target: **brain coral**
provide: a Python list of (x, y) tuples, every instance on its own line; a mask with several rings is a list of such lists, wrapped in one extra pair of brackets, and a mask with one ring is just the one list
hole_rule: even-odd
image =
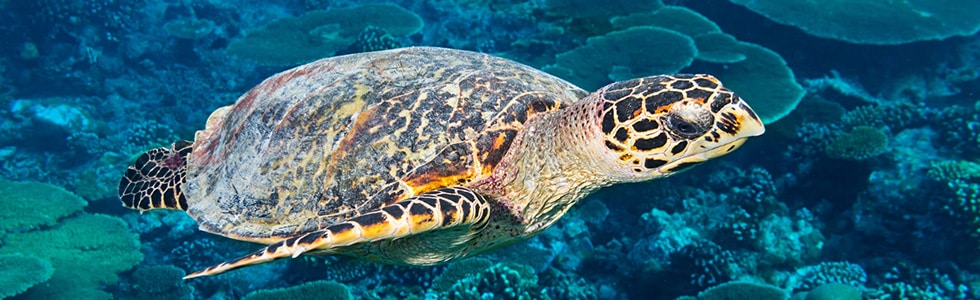
[(927, 40), (940, 40), (954, 36), (968, 36), (977, 33), (980, 28), (980, 1), (944, 0), (916, 0), (894, 1), (872, 0), (836, 0), (814, 1), (792, 0), (728, 0), (733, 3), (744, 6), (776, 22), (797, 27), (814, 36), (835, 39), (858, 44), (873, 44), (888, 45), (901, 44)]

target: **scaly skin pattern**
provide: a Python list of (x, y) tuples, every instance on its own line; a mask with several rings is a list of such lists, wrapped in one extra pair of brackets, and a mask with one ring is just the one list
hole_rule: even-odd
[(646, 181), (675, 174), (704, 161), (729, 153), (743, 144), (747, 138), (763, 134), (765, 128), (750, 107), (713, 77), (706, 75), (662, 75), (613, 83), (588, 96), (566, 109), (538, 115), (526, 124), (526, 130), (519, 135), (502, 163), (492, 175), (474, 182), (472, 188), (495, 199), (520, 222), (509, 227), (509, 232), (494, 232), (491, 241), (506, 238), (527, 238), (549, 227), (579, 200), (601, 187), (620, 183)]

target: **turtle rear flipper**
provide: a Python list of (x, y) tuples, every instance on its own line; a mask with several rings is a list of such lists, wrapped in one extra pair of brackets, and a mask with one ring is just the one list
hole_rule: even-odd
[(186, 172), (186, 158), (192, 149), (191, 141), (177, 141), (169, 148), (159, 148), (151, 150), (141, 155), (127, 170), (119, 184), (118, 195), (124, 206), (142, 211), (160, 208), (186, 210), (188, 204), (181, 191), (181, 185), (184, 181), (184, 176)]
[(397, 239), (444, 229), (463, 229), (467, 231), (480, 230), (490, 219), (490, 205), (483, 196), (467, 188), (455, 187), (439, 189), (414, 196), (377, 210), (353, 218), (347, 221), (329, 226), (324, 229), (311, 232), (286, 239), (270, 245), (249, 255), (213, 266), (187, 275), (183, 279), (214, 275), (242, 267), (288, 257), (296, 258), (306, 252), (321, 253), (343, 253), (341, 248), (358, 244)]

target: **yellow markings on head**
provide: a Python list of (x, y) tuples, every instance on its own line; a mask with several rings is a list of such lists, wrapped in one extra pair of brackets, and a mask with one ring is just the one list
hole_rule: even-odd
[(606, 136), (605, 147), (626, 167), (638, 174), (650, 173), (655, 177), (677, 172), (695, 164), (730, 152), (742, 144), (744, 138), (761, 134), (761, 129), (746, 128), (743, 123), (753, 123), (753, 127), (761, 127), (761, 123), (751, 120), (754, 115), (750, 108), (729, 90), (725, 89), (716, 78), (706, 75), (679, 75), (671, 76), (661, 75), (614, 83), (599, 90), (599, 97), (602, 101), (601, 132)]

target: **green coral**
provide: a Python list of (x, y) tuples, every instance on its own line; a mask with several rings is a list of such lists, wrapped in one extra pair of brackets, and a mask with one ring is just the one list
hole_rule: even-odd
[(848, 262), (823, 262), (818, 264), (798, 268), (794, 274), (790, 276), (786, 285), (794, 290), (810, 290), (822, 285), (831, 284), (842, 284), (852, 286), (863, 287), (867, 280), (867, 275), (864, 269), (859, 265)]
[(687, 297), (688, 299), (693, 298), (699, 300), (740, 300), (744, 299), (765, 300), (784, 300), (788, 298), (787, 292), (775, 286), (763, 283), (748, 282), (742, 281), (734, 281), (717, 285), (707, 289), (699, 293), (696, 298), (692, 297)]
[(42, 259), (49, 261), (56, 271), (46, 283), (33, 287), (23, 294), (28, 298), (35, 299), (110, 299), (111, 295), (101, 290), (100, 287), (115, 284), (118, 280), (118, 273), (130, 269), (142, 260), (138, 236), (130, 231), (122, 220), (114, 217), (97, 214), (83, 214), (60, 221), (57, 225), (47, 229), (8, 234), (3, 239), (3, 246), (0, 253), (28, 253)]
[(824, 284), (817, 287), (812, 290), (806, 295), (805, 300), (862, 300), (862, 294), (859, 289), (851, 285), (836, 283), (827, 283), (829, 284)]
[(897, 282), (882, 285), (877, 289), (867, 294), (863, 299), (874, 300), (887, 300), (894, 299), (917, 300), (936, 300), (947, 299), (935, 292), (925, 290), (904, 282)]
[[(795, 109), (805, 94), (804, 89), (798, 84), (792, 71), (779, 54), (762, 46), (745, 42), (737, 42), (727, 53), (739, 53), (746, 56), (744, 60), (727, 64), (712, 73), (717, 77), (728, 87), (749, 103), (765, 124), (776, 122), (786, 116)], [(714, 50), (718, 52), (725, 52), (720, 50)]]
[(842, 123), (845, 127), (868, 126), (880, 128), (887, 128), (895, 132), (923, 123), (928, 119), (933, 116), (933, 111), (921, 105), (899, 102), (901, 103), (860, 106), (849, 111), (844, 114), (841, 119)]
[(261, 290), (250, 293), (241, 299), (246, 300), (302, 300), (306, 299), (313, 300), (348, 300), (352, 298), (349, 288), (345, 285), (334, 281), (325, 281), (321, 280), (306, 283), (295, 286), (283, 288)]
[(0, 179), (0, 202), (3, 208), (0, 213), (0, 238), (7, 233), (34, 230), (46, 226), (54, 225), (60, 219), (79, 211), (88, 204), (85, 200), (59, 187), (45, 183), (33, 182), (16, 182)]
[(926, 174), (931, 178), (942, 183), (948, 183), (959, 180), (969, 181), (980, 180), (980, 164), (971, 161), (957, 160), (948, 160), (946, 161), (932, 162)]
[(309, 11), (300, 16), (281, 19), (271, 23), (264, 28), (250, 33), (245, 38), (231, 42), (227, 49), (229, 53), (267, 65), (284, 66), (304, 63), (320, 58), (332, 56), (354, 44), (362, 33), (371, 26), (392, 35), (399, 36), (406, 36), (420, 31), (424, 24), (421, 17), (397, 5), (389, 3), (367, 4), (356, 7)]
[(605, 1), (583, 0), (544, 0), (542, 6), (546, 14), (557, 17), (586, 18), (605, 18), (637, 11), (654, 9), (663, 6), (660, 0), (621, 0)]
[(620, 29), (639, 26), (654, 26), (672, 30), (690, 37), (694, 37), (705, 34), (716, 33), (722, 33), (721, 28), (704, 16), (692, 10), (683, 7), (673, 6), (666, 6), (659, 9), (618, 17), (612, 18), (611, 22), (614, 27)]
[(840, 135), (828, 144), (825, 150), (826, 154), (830, 157), (839, 159), (858, 160), (865, 160), (879, 155), (885, 152), (888, 146), (888, 136), (879, 129), (869, 126), (858, 126), (851, 131)]
[(977, 33), (980, 28), (980, 1), (942, 0), (909, 0), (903, 1), (853, 0), (803, 1), (769, 0), (729, 0), (730, 2), (744, 6), (776, 22), (797, 27), (811, 35), (861, 44), (901, 44), (929, 40), (940, 40), (955, 36), (969, 36)]
[(446, 268), (433, 282), (432, 290), (439, 293), (450, 291), (453, 285), (459, 281), (481, 273), (490, 268), (493, 264), (490, 260), (482, 258), (470, 258), (449, 264)]
[(970, 234), (976, 237), (980, 237), (980, 184), (973, 182), (968, 182), (961, 180), (956, 180), (948, 183), (948, 187), (952, 190), (952, 196), (948, 199), (947, 204), (943, 207), (953, 216), (967, 224), (968, 228)]
[(780, 55), (762, 46), (737, 40), (724, 32), (713, 22), (704, 16), (690, 9), (674, 6), (665, 6), (655, 10), (612, 18), (610, 22), (617, 31), (589, 39), (586, 45), (558, 55), (556, 63), (542, 69), (589, 90), (597, 88), (613, 80), (626, 80), (634, 77), (677, 72), (689, 66), (695, 59), (719, 65), (711, 72), (735, 92), (752, 103), (755, 111), (767, 125), (784, 117), (794, 110), (805, 94), (804, 88), (796, 82), (794, 74)]
[(0, 255), (0, 290), (0, 299), (6, 298), (22, 293), (31, 287), (48, 280), (52, 275), (54, 271), (50, 263), (45, 260), (32, 256), (17, 253)]
[(458, 281), (452, 286), (451, 291), (444, 294), (439, 298), (454, 299), (550, 299), (541, 289), (538, 285), (538, 278), (533, 269), (523, 265), (507, 263), (498, 263), (482, 272)]
[[(623, 80), (652, 75), (676, 73), (691, 63), (697, 53), (693, 40), (683, 34), (667, 29), (649, 26), (639, 26), (608, 33), (604, 35), (588, 38), (586, 45), (557, 55), (555, 64), (543, 67), (542, 70), (563, 78), (587, 90), (594, 90), (615, 80)], [(654, 55), (649, 54), (654, 48), (658, 52)]]
[(132, 280), (130, 286), (131, 290), (130, 295), (133, 299), (137, 299), (150, 300), (155, 299), (166, 300), (191, 299), (192, 288), (185, 283), (182, 278), (186, 274), (183, 270), (175, 266), (168, 265), (139, 267), (134, 270), (131, 276)]

